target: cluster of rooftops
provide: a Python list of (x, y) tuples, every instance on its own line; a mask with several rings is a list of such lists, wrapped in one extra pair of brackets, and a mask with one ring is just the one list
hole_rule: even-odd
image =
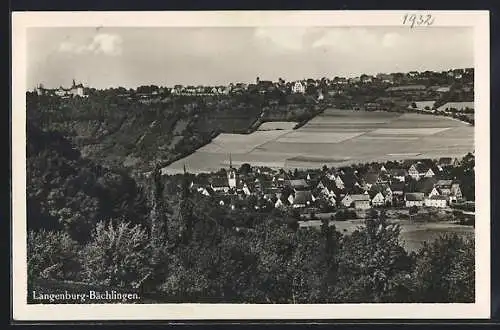
[(326, 204), (337, 207), (353, 207), (357, 209), (366, 209), (372, 207), (398, 205), (410, 207), (419, 206), (445, 207), (451, 203), (462, 199), (460, 183), (452, 178), (447, 177), (446, 167), (453, 167), (459, 164), (458, 160), (450, 158), (442, 158), (437, 161), (417, 161), (387, 168), (383, 165), (375, 163), (371, 165), (357, 168), (353, 166), (340, 169), (327, 169), (311, 171), (295, 171), (275, 170), (264, 167), (255, 167), (248, 173), (240, 173), (231, 167), (227, 170), (207, 176), (204, 180), (196, 179), (190, 184), (191, 189), (204, 195), (216, 198), (221, 205), (234, 205), (233, 201), (243, 199), (254, 196), (263, 203), (271, 204), (277, 208), (308, 208)]

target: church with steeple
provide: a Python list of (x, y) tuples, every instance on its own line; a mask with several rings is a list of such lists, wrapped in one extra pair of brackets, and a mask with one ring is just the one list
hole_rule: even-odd
[(231, 154), (229, 156), (230, 164), (229, 168), (227, 172), (228, 181), (228, 185), (230, 189), (235, 189), (237, 185), (237, 175), (236, 170), (232, 167), (232, 163)]

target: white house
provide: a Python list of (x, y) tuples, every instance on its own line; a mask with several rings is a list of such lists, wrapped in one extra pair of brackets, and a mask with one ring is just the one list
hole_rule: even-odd
[(349, 194), (346, 194), (342, 200), (341, 202), (344, 207), (350, 207), (353, 202), (353, 200)]
[(371, 199), (372, 206), (384, 206), (386, 202), (386, 198), (385, 197), (382, 193), (383, 192), (379, 192)]
[(296, 81), (292, 87), (292, 92), (295, 93), (300, 94), (304, 94), (306, 90), (306, 85), (299, 81)]
[(429, 198), (435, 196), (440, 196), (441, 194), (441, 193), (437, 187), (434, 187), (431, 192), (430, 192), (428, 196)]
[(371, 207), (370, 202), (370, 198), (368, 194), (357, 194), (351, 196), (354, 202), (354, 208), (363, 210), (370, 209)]
[(425, 206), (430, 207), (445, 208), (447, 205), (447, 200), (448, 200), (446, 196), (435, 195), (430, 197), (425, 198)]
[(371, 207), (370, 204), (370, 198), (368, 194), (357, 194), (349, 195), (351, 194), (346, 194), (342, 200), (342, 204), (346, 207), (350, 207), (353, 206), (357, 209), (368, 209)]

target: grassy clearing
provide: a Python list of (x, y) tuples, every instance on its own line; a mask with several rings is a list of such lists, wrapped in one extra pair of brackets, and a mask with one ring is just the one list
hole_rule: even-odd
[(355, 137), (365, 133), (366, 132), (326, 132), (322, 133), (312, 132), (292, 132), (278, 138), (276, 142), (283, 143), (316, 143), (320, 144), (325, 143), (338, 143)]
[(278, 130), (292, 130), (297, 124), (297, 122), (267, 122), (263, 123), (259, 126), (258, 131)]

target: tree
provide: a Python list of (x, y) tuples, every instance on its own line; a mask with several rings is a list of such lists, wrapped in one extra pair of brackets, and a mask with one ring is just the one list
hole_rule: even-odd
[(247, 175), (252, 172), (252, 170), (251, 165), (247, 163), (244, 163), (240, 166), (239, 173), (243, 175)]
[(409, 213), (410, 223), (412, 220), (412, 216), (417, 214), (418, 212), (418, 207), (414, 205), (409, 208)]
[(335, 300), (343, 302), (400, 302), (409, 300), (404, 284), (404, 279), (409, 276), (412, 268), (411, 259), (406, 252), (399, 239), (400, 229), (397, 224), (388, 224), (382, 213), (380, 216), (367, 222), (364, 228), (357, 230), (350, 235), (344, 237), (339, 264), (339, 284), (335, 291)]
[(437, 239), (431, 243), (425, 243), (418, 253), (415, 270), (413, 275), (416, 286), (413, 300), (426, 303), (470, 303), (474, 301), (475, 297), (475, 262), (474, 243), (472, 239), (461, 238), (455, 235), (444, 235)]
[(93, 233), (93, 239), (84, 248), (81, 253), (82, 267), (83, 269), (82, 274), (84, 279), (92, 283), (114, 287), (133, 288), (137, 285), (151, 272), (152, 268), (151, 260), (152, 252), (150, 241), (146, 230), (140, 225), (134, 226), (127, 222), (121, 222), (114, 224), (112, 220), (108, 222), (99, 222), (96, 226)]

